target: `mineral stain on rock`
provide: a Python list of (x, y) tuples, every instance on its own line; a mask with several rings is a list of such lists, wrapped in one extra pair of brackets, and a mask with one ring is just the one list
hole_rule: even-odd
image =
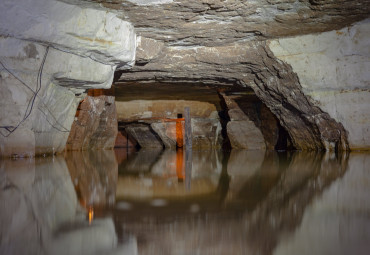
[(35, 45), (31, 43), (29, 44), (28, 45), (23, 48), (25, 49), (23, 49), (25, 53), (27, 58), (37, 58), (39, 53), (38, 52)]

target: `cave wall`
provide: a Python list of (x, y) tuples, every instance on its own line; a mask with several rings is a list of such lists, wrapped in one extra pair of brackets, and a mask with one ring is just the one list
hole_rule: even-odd
[(297, 74), (304, 93), (313, 99), (314, 103), (338, 122), (342, 123), (344, 127), (348, 132), (348, 142), (351, 149), (370, 149), (370, 114), (369, 110), (370, 106), (370, 40), (369, 36), (370, 32), (370, 20), (367, 19), (352, 26), (338, 30), (312, 35), (307, 35), (290, 38), (285, 38), (269, 41), (269, 47), (276, 57), (292, 66), (293, 70)]
[(115, 143), (118, 130), (117, 116), (114, 96), (104, 95), (104, 93), (93, 93), (97, 90), (89, 90), (88, 94), (80, 103), (70, 130), (66, 146), (66, 150), (84, 150), (93, 149), (97, 150), (106, 149), (111, 149), (115, 147)]
[(118, 18), (115, 14), (90, 3), (83, 4), (44, 0), (32, 1), (20, 0), (22, 1), (3, 1), (0, 7), (0, 109), (0, 156), (30, 156), (60, 152), (64, 149), (79, 101), (84, 97), (84, 91), (88, 88), (109, 88), (112, 83), (115, 70), (128, 68), (133, 65), (136, 45), (136, 37), (133, 27), (130, 23)]

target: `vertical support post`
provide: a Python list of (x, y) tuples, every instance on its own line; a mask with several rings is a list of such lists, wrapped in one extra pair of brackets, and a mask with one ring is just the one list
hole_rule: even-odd
[(185, 128), (185, 186), (186, 190), (190, 190), (191, 186), (191, 182), (192, 162), (192, 132), (191, 125), (190, 110), (189, 106), (184, 108)]

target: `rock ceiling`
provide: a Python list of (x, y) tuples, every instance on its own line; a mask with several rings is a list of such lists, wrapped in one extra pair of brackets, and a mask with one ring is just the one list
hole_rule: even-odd
[(164, 42), (169, 46), (218, 46), (231, 43), (280, 37), (306, 34), (338, 29), (368, 17), (370, 12), (370, 0), (364, 0), (242, 0), (181, 0), (169, 1), (159, 0), (154, 3), (165, 2), (161, 4), (150, 4), (151, 1), (130, 1), (114, 0), (112, 1), (95, 1), (102, 3), (104, 7), (117, 10), (121, 13), (122, 18), (131, 22), (135, 27), (138, 34), (144, 37), (150, 38)]

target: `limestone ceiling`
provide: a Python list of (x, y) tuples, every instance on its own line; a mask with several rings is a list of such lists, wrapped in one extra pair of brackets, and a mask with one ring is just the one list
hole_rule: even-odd
[(136, 50), (136, 65), (121, 76), (120, 81), (129, 81), (190, 82), (198, 81), (212, 85), (228, 85), (241, 84), (248, 87), (248, 81), (254, 80), (254, 74), (259, 72), (267, 66), (259, 55), (264, 55), (265, 40), (275, 38), (314, 33), (338, 29), (370, 16), (370, 0), (253, 0), (247, 1), (235, 0), (90, 0), (118, 13), (120, 17), (132, 23), (138, 36), (138, 46)]
[(370, 0), (251, 0), (247, 1), (239, 0), (145, 0), (114, 0), (110, 1), (92, 0), (100, 3), (106, 8), (118, 10), (122, 18), (131, 22), (135, 27), (138, 35), (162, 41), (171, 46), (218, 46), (230, 43), (264, 39), (320, 32), (337, 29), (368, 17), (370, 13)]

